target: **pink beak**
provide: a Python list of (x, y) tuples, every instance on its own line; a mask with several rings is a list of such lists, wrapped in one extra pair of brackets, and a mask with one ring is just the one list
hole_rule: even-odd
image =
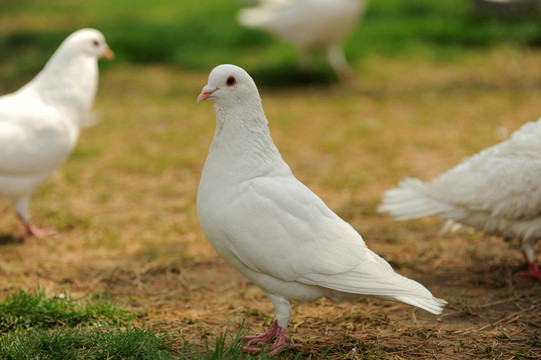
[(105, 59), (110, 61), (114, 59), (114, 55), (113, 51), (110, 48), (106, 47), (108, 48), (104, 51), (103, 56)]
[(205, 86), (202, 90), (201, 94), (199, 95), (197, 99), (197, 103), (199, 103), (203, 101), (208, 99), (218, 88), (210, 89), (209, 90), (208, 86)]

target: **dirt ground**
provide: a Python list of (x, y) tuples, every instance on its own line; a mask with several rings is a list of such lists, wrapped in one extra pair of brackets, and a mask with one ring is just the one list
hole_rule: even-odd
[[(401, 226), (399, 235), (403, 240), (389, 251), (389, 246), (368, 241), (370, 247), (386, 257), (398, 272), (421, 282), (437, 296), (448, 300), (449, 304), (441, 316), (435, 316), (402, 304), (367, 298), (355, 304), (334, 304), (324, 299), (312, 304), (294, 304), (289, 333), (295, 341), (304, 345), (303, 350), (315, 358), (373, 358), (400, 359), (423, 358), (452, 359), (530, 359), (541, 358), (541, 333), (540, 284), (515, 274), (525, 266), (514, 244), (507, 244), (496, 238), (462, 233), (436, 238), (437, 227), (433, 224)], [(32, 289), (36, 284), (52, 292), (70, 291), (73, 297), (83, 297), (97, 293), (106, 294), (122, 306), (145, 311), (144, 323), (169, 332), (179, 339), (202, 344), (205, 337), (211, 339), (225, 332), (233, 336), (243, 321), (247, 330), (258, 333), (269, 326), (273, 315), (273, 307), (261, 291), (227, 264), (204, 244), (198, 259), (175, 260), (171, 256), (169, 264), (162, 259), (137, 264), (130, 260), (95, 264), (70, 262), (68, 254), (50, 257), (51, 240), (26, 239), (22, 244), (4, 236), (2, 255), (3, 262), (19, 261), (17, 276), (13, 277), (5, 264), (2, 270), (2, 293), (7, 294), (22, 287)], [(369, 233), (376, 239), (379, 232), (385, 239), (386, 221), (375, 216), (358, 216), (372, 224)]]
[[(2, 297), (21, 288), (31, 290), (39, 286), (51, 293), (69, 291), (74, 298), (88, 299), (93, 294), (103, 294), (121, 306), (145, 312), (141, 322), (201, 346), (226, 331), (232, 337), (242, 323), (248, 332), (260, 332), (270, 325), (275, 311), (262, 292), (222, 260), (207, 243), (199, 227), (195, 210), (195, 195), (202, 165), (214, 126), (214, 113), (208, 104), (195, 105), (195, 98), (206, 80), (206, 74), (170, 73), (151, 68), (139, 76), (155, 79), (146, 86), (164, 97), (150, 100), (132, 75), (133, 87), (122, 92), (122, 99), (108, 100), (125, 82), (128, 75), (113, 71), (104, 77), (97, 107), (107, 115), (103, 122), (83, 135), (75, 156), (39, 190), (32, 204), (34, 218), (40, 226), (54, 225), (60, 233), (54, 238), (19, 240), (16, 235), (22, 230), (6, 200), (0, 206), (0, 290)], [(399, 150), (383, 150), (384, 141), (339, 145), (331, 141), (336, 134), (314, 115), (310, 123), (316, 130), (299, 142), (305, 151), (297, 151), (292, 139), (303, 125), (276, 121), (288, 111), (305, 111), (288, 105), (304, 96), (312, 105), (325, 97), (326, 89), (301, 93), (295, 88), (285, 95), (267, 90), (265, 104), (275, 139), (294, 172), (360, 233), (372, 250), (386, 258), (397, 272), (423, 283), (433, 294), (450, 302), (440, 317), (402, 304), (366, 298), (354, 304), (333, 304), (324, 299), (312, 304), (294, 304), (289, 332), (293, 340), (303, 345), (307, 359), (408, 359), (417, 358), (454, 359), (541, 359), (541, 284), (516, 274), (526, 268), (517, 244), (464, 229), (439, 236), (442, 221), (432, 219), (395, 223), (374, 211), (384, 190), (407, 174), (429, 178), (452, 166), (462, 157), (497, 141), (493, 135), (479, 142), (428, 120), (423, 130), (401, 135), (409, 138), (394, 142)], [(384, 75), (379, 61), (364, 63), (365, 83), (352, 94), (347, 90), (330, 90), (338, 100), (357, 96), (367, 115), (366, 138), (377, 136), (371, 127), (384, 126), (394, 127), (392, 123), (376, 125), (369, 119), (405, 117), (416, 108), (420, 122), (424, 122), (423, 111), (441, 115), (453, 109), (458, 128), (472, 124), (471, 138), (505, 123), (517, 103), (522, 110), (506, 124), (512, 129), (540, 114), (541, 73), (487, 77), (507, 66), (507, 54), (489, 57), (490, 70), (479, 70), (478, 63), (441, 66), (389, 61), (386, 66), (393, 75)], [(180, 127), (176, 122), (136, 120), (139, 112), (152, 119), (176, 118), (183, 112), (190, 118), (186, 138), (167, 138)], [(148, 173), (140, 169), (148, 157), (174, 153), (175, 158), (161, 167), (154, 161)], [(522, 54), (516, 61), (523, 67), (539, 65), (538, 54)], [(493, 123), (478, 125), (471, 120), (481, 113), (500, 113)], [(372, 168), (376, 176), (357, 179), (344, 175)], [(385, 76), (394, 77), (393, 92), (386, 95), (381, 83)], [(120, 154), (135, 150), (144, 137), (150, 142), (135, 157)], [(334, 113), (352, 117), (357, 108), (340, 108)], [(192, 152), (173, 151), (191, 142), (198, 143)], [(448, 89), (469, 85), (465, 95), (457, 95)], [(101, 168), (88, 170), (89, 163), (101, 161)], [(491, 100), (494, 94), (512, 100), (508, 102)], [(122, 137), (112, 140), (114, 131), (123, 131)], [(431, 76), (423, 75), (428, 65), (433, 67)], [(473, 97), (471, 109), (461, 106)], [(426, 142), (428, 133), (439, 139)], [(396, 165), (408, 158), (408, 166)], [(382, 171), (375, 166), (384, 163)], [(382, 139), (392, 133), (383, 132)]]

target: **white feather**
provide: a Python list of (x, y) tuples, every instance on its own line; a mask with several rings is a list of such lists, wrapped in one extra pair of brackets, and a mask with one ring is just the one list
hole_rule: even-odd
[(528, 261), (533, 262), (533, 246), (541, 236), (541, 119), (535, 122), (527, 123), (518, 130), (507, 140), (484, 150), (459, 164), (430, 182), (425, 182), (409, 178), (401, 181), (398, 188), (387, 190), (378, 209), (381, 213), (386, 213), (398, 220), (414, 219), (429, 216), (435, 216), (472, 227), (486, 233), (504, 237), (508, 239), (519, 238)]

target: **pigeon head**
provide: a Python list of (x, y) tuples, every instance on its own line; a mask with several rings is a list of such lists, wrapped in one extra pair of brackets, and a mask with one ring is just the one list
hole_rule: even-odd
[(256, 100), (260, 102), (259, 94), (255, 83), (248, 73), (243, 69), (237, 66), (228, 64), (224, 64), (216, 67), (212, 70), (209, 76), (207, 85), (205, 85), (197, 99), (198, 103), (205, 100), (210, 99), (219, 104), (237, 104), (245, 101)]
[(59, 52), (67, 54), (84, 54), (91, 57), (100, 58), (104, 58), (111, 61), (115, 56), (107, 44), (104, 35), (98, 30), (88, 28), (79, 30), (71, 34), (61, 45)]

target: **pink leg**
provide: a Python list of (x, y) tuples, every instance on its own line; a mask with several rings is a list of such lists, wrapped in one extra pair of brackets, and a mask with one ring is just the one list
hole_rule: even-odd
[(261, 345), (275, 338), (278, 332), (279, 326), (278, 328), (277, 320), (274, 320), (269, 329), (266, 333), (259, 334), (257, 335), (245, 336), (245, 337), (240, 340), (247, 341), (247, 345), (255, 344), (257, 345)]
[(541, 281), (541, 272), (537, 266), (534, 262), (529, 262), (528, 265), (529, 270), (527, 271), (520, 272), (519, 275), (525, 277), (532, 277), (540, 281)]
[(28, 236), (35, 236), (36, 238), (40, 238), (57, 235), (55, 230), (51, 229), (40, 229), (36, 227), (30, 223), (25, 221), (21, 216), (17, 214), (18, 217), (24, 225), (25, 227), (27, 237)]
[(279, 329), (278, 334), (274, 343), (272, 347), (272, 351), (267, 354), (268, 357), (274, 356), (276, 355), (283, 350), (301, 348), (302, 346), (303, 345), (290, 343), (289, 339), (286, 335), (286, 328), (280, 328), (279, 326)]
[[(279, 327), (276, 320), (274, 320), (270, 328), (266, 333), (260, 334), (253, 336), (247, 336), (241, 339), (248, 342), (247, 345), (243, 349), (244, 352), (253, 353), (258, 353), (265, 349), (264, 344), (270, 340), (275, 339), (275, 340), (267, 356), (273, 356), (277, 354), (282, 350), (299, 348), (302, 346), (298, 344), (293, 344), (289, 342), (289, 339), (286, 335), (286, 328)], [(252, 344), (257, 345), (257, 347), (249, 346)]]

